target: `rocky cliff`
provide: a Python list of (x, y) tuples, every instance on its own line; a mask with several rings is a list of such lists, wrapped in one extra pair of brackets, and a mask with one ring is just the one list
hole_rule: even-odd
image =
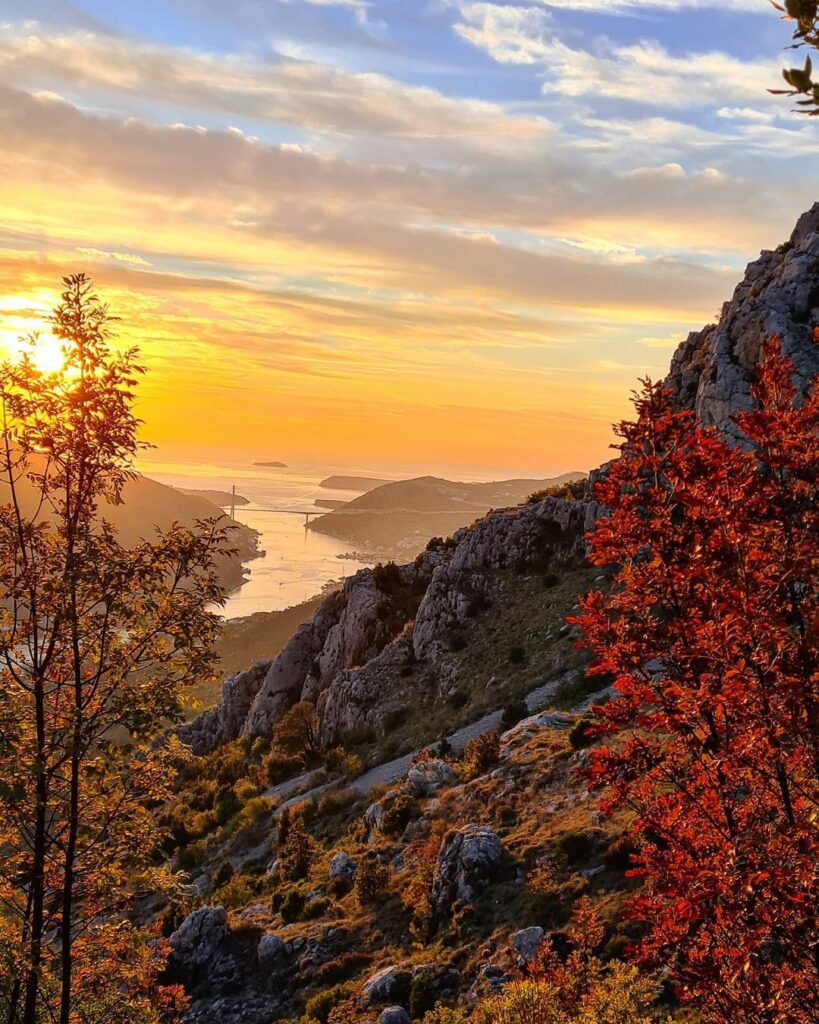
[(678, 404), (695, 411), (704, 424), (716, 426), (728, 436), (738, 439), (738, 432), (731, 420), (733, 413), (751, 406), (750, 386), (762, 343), (774, 333), (781, 338), (784, 353), (795, 363), (797, 383), (802, 391), (811, 376), (819, 372), (819, 346), (813, 340), (814, 329), (819, 322), (819, 202), (800, 217), (789, 240), (772, 251), (763, 251), (758, 259), (749, 265), (731, 300), (724, 304), (719, 321), (691, 334), (682, 342), (673, 356), (667, 381)]
[[(317, 704), (325, 745), (382, 726), (388, 713), (418, 700), (418, 682), (407, 674), (408, 665), (438, 666), (452, 648), (452, 631), (471, 617), (483, 603), (509, 600), (509, 574), (558, 568), (583, 558), (584, 535), (600, 512), (588, 486), (580, 501), (552, 497), (491, 513), (444, 542), (433, 543), (409, 565), (360, 571), (319, 607), (311, 621), (300, 627), (278, 657), (227, 680), (218, 706), (181, 730), (181, 738), (201, 754), (235, 738), (265, 736), (289, 706), (300, 699)], [(796, 368), (797, 382), (803, 390), (811, 375), (819, 372), (819, 348), (812, 335), (819, 320), (819, 203), (800, 218), (789, 241), (750, 264), (732, 299), (724, 305), (720, 321), (688, 336), (673, 356), (667, 382), (677, 402), (733, 438), (737, 433), (729, 417), (750, 405), (750, 385), (763, 340), (777, 333)], [(439, 690), (451, 682), (450, 665), (435, 682)]]
[(361, 570), (322, 603), (311, 620), (300, 627), (277, 658), (227, 678), (218, 705), (179, 730), (181, 739), (200, 755), (241, 736), (266, 736), (287, 708), (299, 700), (310, 700), (319, 710), (323, 743), (327, 744), (379, 727), (388, 712), (410, 698), (414, 682), (405, 670), (408, 665), (434, 666), (450, 652), (452, 631), (497, 597), (502, 575), (553, 564), (559, 566), (582, 556), (583, 535), (597, 516), (597, 503), (546, 497), (539, 501), (488, 515), (473, 526), (459, 530), (450, 540), (433, 542), (413, 563), (400, 567), (391, 565)]

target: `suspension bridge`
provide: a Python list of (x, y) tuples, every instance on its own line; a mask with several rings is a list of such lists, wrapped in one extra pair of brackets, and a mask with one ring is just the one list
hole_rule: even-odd
[[(304, 523), (305, 527), (309, 524), (310, 518), (320, 516), (328, 510), (314, 509), (310, 510), (272, 507), (266, 508), (254, 507), (251, 511), (254, 513), (260, 512), (304, 516)], [(234, 484), (232, 488), (232, 498), (230, 506), (230, 518), (235, 521), (236, 515), (236, 485)]]

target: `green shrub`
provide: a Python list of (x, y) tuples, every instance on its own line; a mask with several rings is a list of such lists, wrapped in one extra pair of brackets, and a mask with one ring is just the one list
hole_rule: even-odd
[(556, 841), (557, 848), (569, 864), (586, 861), (592, 857), (598, 845), (603, 834), (600, 830), (588, 829), (573, 829), (562, 832)]
[(231, 786), (223, 785), (217, 791), (214, 806), (214, 814), (216, 822), (220, 825), (224, 825), (240, 811), (241, 807), (241, 802)]
[(326, 886), (326, 890), (329, 895), (335, 898), (341, 898), (349, 893), (353, 887), (353, 880), (349, 875), (344, 874), (337, 875), (329, 880)]
[(323, 917), (332, 905), (332, 901), (326, 896), (318, 896), (307, 902), (301, 915), (301, 919), (305, 921), (315, 920)]
[(272, 811), (274, 806), (273, 801), (269, 798), (257, 796), (251, 799), (245, 804), (238, 817), (238, 821), (239, 827), (243, 829), (251, 827)]
[(434, 973), (429, 970), (423, 970), (418, 972), (412, 980), (409, 997), (409, 1014), (414, 1019), (419, 1018), (434, 1008), (436, 1002), (437, 982)]
[(234, 877), (234, 870), (232, 865), (228, 860), (222, 861), (212, 878), (212, 885), (213, 889), (219, 889), (228, 883)]
[(284, 814), (280, 820), (280, 837), (284, 836), (279, 849), (279, 870), (281, 877), (293, 881), (306, 877), (317, 853), (317, 843), (307, 831), (301, 814), (294, 814), (287, 817), (285, 826)]
[(440, 1005), (426, 1013), (422, 1020), (421, 1024), (467, 1024), (467, 1019), (462, 1010), (447, 1007)]
[(254, 783), (246, 779), (237, 783), (234, 788), (236, 797), (241, 804), (244, 804), (256, 796), (258, 789)]
[(329, 1014), (338, 1004), (352, 996), (354, 991), (352, 985), (343, 983), (321, 992), (310, 998), (305, 1005), (305, 1010), (302, 1020), (302, 1024), (307, 1024), (307, 1022), (316, 1021), (320, 1024), (327, 1024)]
[(279, 913), (285, 923), (292, 923), (299, 920), (304, 909), (306, 900), (305, 894), (297, 888), (292, 887), (287, 889), (278, 891), (272, 898), (271, 907), (274, 913)]
[(607, 869), (617, 871), (626, 871), (633, 866), (632, 858), (637, 852), (637, 847), (632, 837), (627, 833), (617, 837), (611, 841), (604, 854), (604, 861)]
[(237, 875), (232, 878), (213, 895), (214, 902), (222, 905), (228, 909), (239, 909), (250, 903), (256, 894), (256, 889), (252, 880), (243, 875)]

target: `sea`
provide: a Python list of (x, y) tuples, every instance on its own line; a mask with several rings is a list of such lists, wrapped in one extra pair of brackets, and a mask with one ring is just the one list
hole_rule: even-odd
[(141, 460), (139, 468), (146, 476), (178, 488), (230, 491), (235, 483), (237, 493), (249, 499), (249, 504), (236, 506), (235, 519), (260, 532), (259, 547), (265, 554), (245, 564), (247, 579), (244, 585), (229, 595), (222, 613), (228, 619), (244, 617), (256, 612), (281, 610), (313, 597), (329, 583), (342, 580), (369, 563), (358, 560), (352, 547), (340, 540), (306, 529), (304, 516), (269, 509), (319, 511), (313, 503), (318, 498), (349, 501), (361, 492), (330, 490), (319, 486), (321, 481), (334, 473), (332, 469), (309, 467), (279, 469), (240, 464), (164, 463)]
[(321, 481), (333, 475), (361, 476), (385, 479), (405, 479), (425, 473), (457, 480), (500, 480), (520, 476), (546, 476), (551, 474), (497, 467), (463, 469), (449, 465), (426, 468), (393, 466), (390, 471), (380, 468), (356, 468), (311, 464), (289, 465), (286, 470), (247, 463), (164, 462), (142, 457), (138, 467), (142, 473), (160, 482), (181, 488), (230, 492), (234, 484), (238, 494), (249, 499), (249, 504), (236, 507), (235, 518), (260, 532), (259, 548), (265, 552), (263, 556), (246, 563), (247, 582), (227, 597), (222, 614), (230, 620), (261, 612), (280, 610), (302, 602), (320, 593), (328, 584), (341, 581), (370, 563), (358, 559), (352, 546), (338, 539), (305, 529), (305, 517), (288, 513), (302, 510), (320, 512), (313, 503), (318, 499), (350, 500), (362, 492), (321, 488)]

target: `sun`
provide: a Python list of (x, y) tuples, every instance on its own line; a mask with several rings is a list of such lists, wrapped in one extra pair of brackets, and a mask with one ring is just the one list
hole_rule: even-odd
[(42, 334), (35, 339), (31, 353), (32, 361), (39, 371), (45, 374), (60, 373), (65, 367), (65, 358), (62, 341), (51, 334)]

